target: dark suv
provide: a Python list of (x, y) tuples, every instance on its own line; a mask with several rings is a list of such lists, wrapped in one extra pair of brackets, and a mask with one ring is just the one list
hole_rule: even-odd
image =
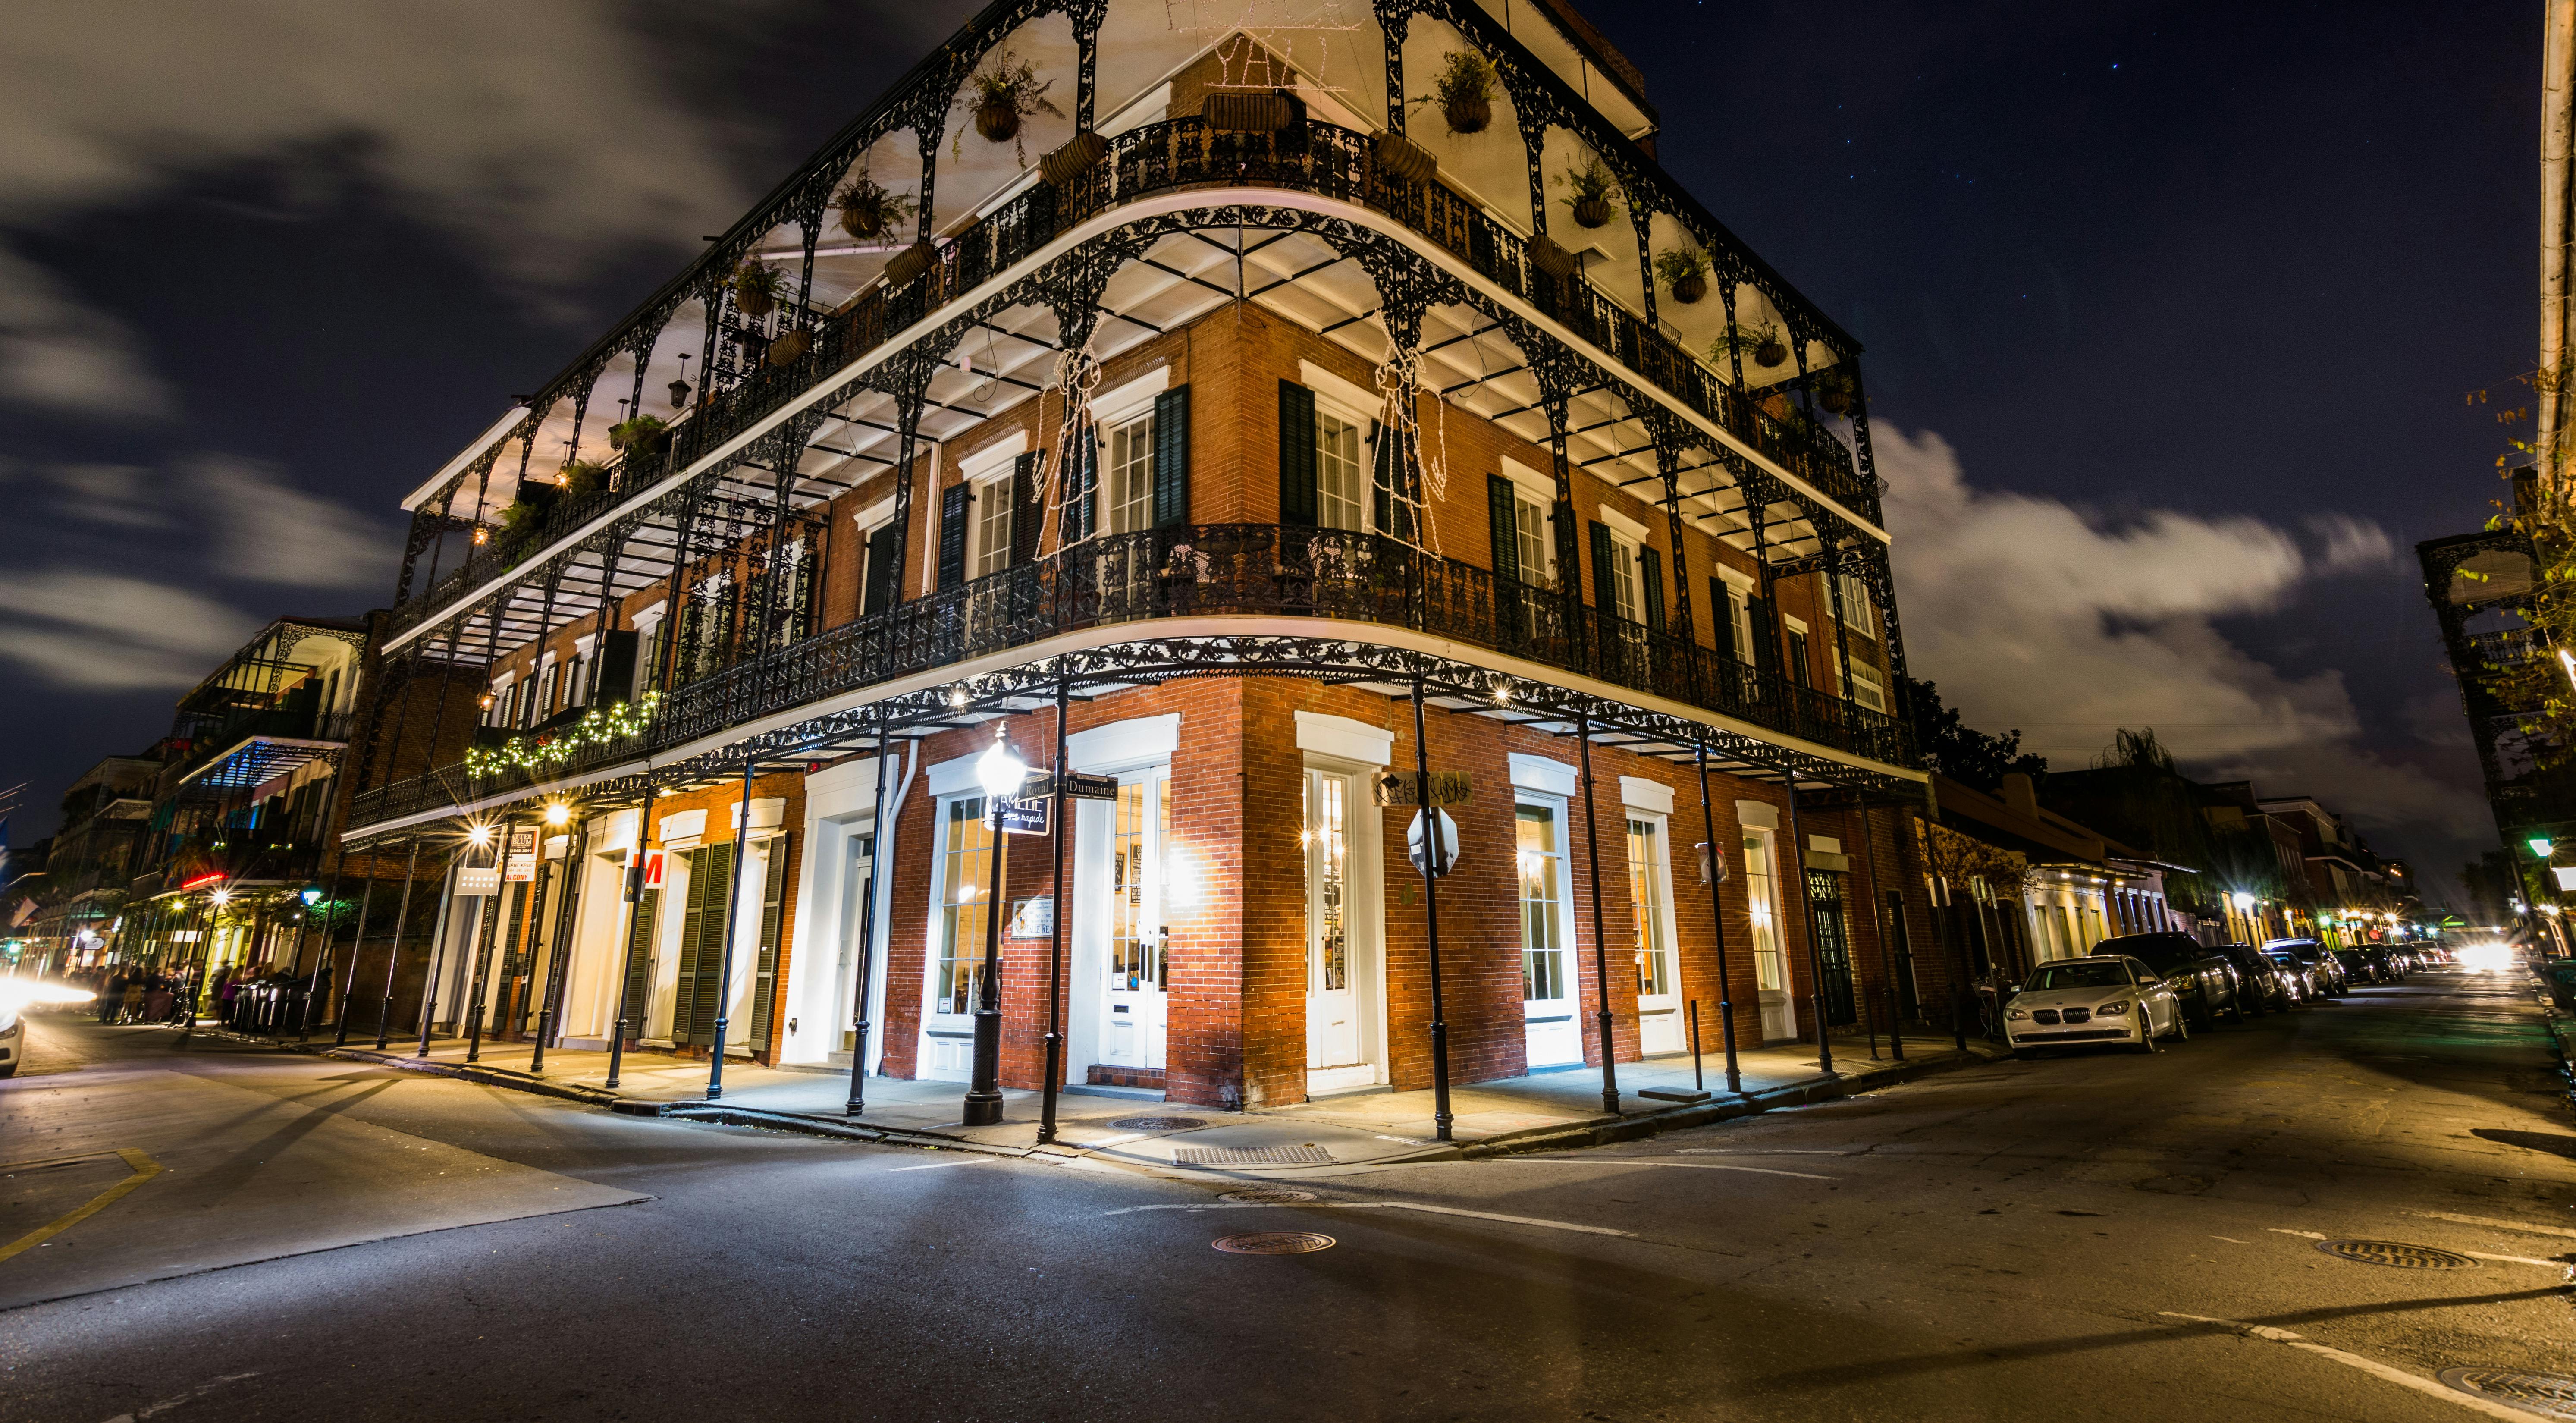
[(2125, 955), (2143, 961), (2171, 986), (2192, 1024), (2205, 1027), (2222, 1013), (2242, 1022), (2246, 1011), (2238, 996), (2239, 973), (2225, 954), (2179, 932), (2164, 932), (2114, 937), (2092, 947), (2092, 954)]

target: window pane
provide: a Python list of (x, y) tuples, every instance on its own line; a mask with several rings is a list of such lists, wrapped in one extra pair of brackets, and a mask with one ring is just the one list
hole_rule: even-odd
[(1746, 904), (1751, 927), (1758, 987), (1767, 990), (1784, 990), (1787, 981), (1776, 915), (1776, 900), (1769, 831), (1748, 831), (1741, 845)]
[(1516, 811), (1516, 849), (1522, 913), (1525, 1001), (1562, 1000), (1566, 992), (1558, 897), (1559, 867), (1555, 810), (1523, 804)]
[(1317, 443), (1318, 521), (1324, 527), (1360, 531), (1368, 529), (1366, 471), (1363, 457), (1360, 427), (1319, 410)]
[(932, 1012), (960, 1015), (972, 1013), (980, 985), (991, 833), (983, 823), (983, 798), (969, 797), (948, 802), (940, 878), (941, 926)]
[(1663, 879), (1659, 841), (1659, 827), (1655, 822), (1631, 818), (1627, 823), (1631, 897), (1636, 939), (1634, 950), (1640, 996), (1672, 994), (1677, 976), (1665, 927)]
[(1106, 528), (1111, 533), (1131, 532), (1151, 527), (1152, 450), (1154, 421), (1150, 413), (1120, 425), (1111, 432), (1103, 496), (1108, 506)]
[(1013, 514), (1010, 482), (1005, 478), (976, 485), (972, 494), (978, 505), (976, 524), (976, 557), (971, 576), (982, 577), (1007, 568), (1011, 559)]
[(1550, 557), (1547, 539), (1548, 515), (1545, 507), (1526, 498), (1516, 500), (1516, 527), (1521, 575), (1523, 582), (1543, 585), (1549, 582), (1546, 572)]

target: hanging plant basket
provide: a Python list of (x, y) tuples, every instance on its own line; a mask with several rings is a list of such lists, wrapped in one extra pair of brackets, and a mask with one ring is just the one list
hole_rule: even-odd
[(1041, 175), (1047, 183), (1060, 189), (1070, 186), (1099, 164), (1109, 151), (1107, 141), (1097, 132), (1086, 129), (1077, 132), (1071, 140), (1044, 156), (1040, 162)]
[(1654, 264), (1655, 272), (1663, 278), (1674, 301), (1683, 305), (1695, 304), (1706, 296), (1708, 288), (1707, 274), (1710, 264), (1706, 254), (1698, 249), (1683, 247), (1656, 254)]
[(1848, 415), (1857, 403), (1857, 386), (1847, 368), (1838, 365), (1827, 368), (1814, 377), (1811, 384), (1818, 403), (1830, 414), (1838, 416)]
[(840, 211), (839, 225), (854, 241), (869, 242), (881, 240), (900, 223), (912, 215), (914, 207), (911, 197), (892, 192), (862, 174), (850, 182), (836, 196), (835, 202)]
[(773, 339), (769, 344), (764, 357), (765, 363), (772, 368), (785, 368), (802, 359), (811, 349), (810, 336), (802, 329), (792, 329)]
[(1569, 209), (1575, 222), (1586, 228), (1598, 228), (1607, 225), (1617, 208), (1618, 183), (1613, 174), (1597, 157), (1587, 159), (1580, 168), (1571, 167), (1553, 179), (1554, 185), (1568, 189), (1570, 194), (1562, 200)]
[(1695, 304), (1704, 298), (1707, 292), (1707, 278), (1703, 275), (1693, 274), (1671, 284), (1670, 294), (1677, 303), (1686, 305)]
[(1596, 229), (1605, 226), (1614, 215), (1612, 206), (1605, 198), (1587, 197), (1575, 200), (1571, 206), (1572, 216), (1579, 225), (1588, 229)]
[(610, 448), (634, 454), (657, 454), (668, 445), (669, 431), (666, 423), (656, 416), (645, 415), (631, 418), (613, 425), (609, 431)]
[(746, 261), (739, 266), (730, 281), (735, 306), (744, 316), (754, 319), (764, 317), (775, 308), (783, 289), (783, 278), (777, 271), (755, 261)]
[(1376, 170), (1391, 182), (1409, 186), (1428, 183), (1437, 175), (1438, 159), (1425, 148), (1402, 135), (1389, 131), (1378, 135), (1373, 144)]
[(1775, 335), (1760, 342), (1752, 349), (1756, 365), (1764, 369), (1774, 369), (1786, 363), (1790, 354), (1784, 342)]
[(930, 271), (937, 259), (937, 249), (929, 242), (918, 241), (889, 259), (883, 275), (890, 290), (908, 285)]
[[(974, 77), (956, 102), (970, 113), (976, 133), (990, 143), (1012, 143), (1022, 164), (1028, 161), (1021, 145), (1024, 118), (1042, 112), (1062, 117), (1062, 112), (1043, 96), (1053, 80), (1039, 81), (1033, 65), (1006, 49)], [(962, 130), (952, 145), (952, 156), (962, 156)]]
[(1447, 53), (1430, 95), (1415, 98), (1414, 105), (1437, 104), (1452, 134), (1468, 135), (1483, 131), (1491, 122), (1495, 75), (1489, 62), (1480, 54), (1472, 50)]
[(1575, 254), (1544, 235), (1537, 235), (1530, 239), (1527, 250), (1530, 262), (1539, 269), (1554, 277), (1562, 279), (1574, 273), (1579, 268), (1579, 259)]
[(976, 105), (974, 122), (977, 133), (987, 141), (998, 144), (1012, 141), (1018, 136), (1021, 125), (1021, 117), (1017, 108), (1008, 98), (988, 98)]

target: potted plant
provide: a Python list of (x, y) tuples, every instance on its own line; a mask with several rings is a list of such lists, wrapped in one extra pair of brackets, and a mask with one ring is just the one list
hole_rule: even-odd
[(1712, 264), (1705, 252), (1695, 247), (1683, 247), (1656, 254), (1653, 267), (1666, 284), (1673, 299), (1679, 304), (1693, 304), (1705, 298), (1708, 286), (1707, 276)]
[(856, 241), (871, 242), (885, 238), (899, 223), (913, 216), (914, 202), (909, 196), (892, 192), (863, 173), (844, 186), (834, 199), (840, 210), (839, 226)]
[[(1011, 142), (1023, 167), (1027, 162), (1021, 131), (1024, 119), (1041, 112), (1063, 118), (1062, 112), (1043, 96), (1053, 80), (1039, 81), (1032, 64), (1005, 49), (986, 67), (976, 73), (958, 103), (970, 113), (977, 133), (990, 143)], [(952, 157), (962, 157), (962, 131), (952, 143)]]
[(1491, 101), (1496, 78), (1490, 64), (1481, 54), (1471, 50), (1447, 52), (1430, 94), (1416, 98), (1415, 105), (1438, 105), (1451, 132), (1464, 136), (1482, 131), (1491, 123)]
[(794, 328), (783, 333), (770, 342), (764, 354), (765, 363), (772, 368), (784, 368), (803, 358), (811, 348), (810, 336), (803, 328)]
[(1838, 416), (1849, 414), (1858, 402), (1857, 382), (1849, 367), (1837, 364), (1826, 368), (1812, 376), (1810, 384), (1818, 403), (1829, 413)]
[(577, 499), (596, 493), (606, 484), (606, 471), (601, 465), (587, 461), (575, 460), (565, 464), (558, 472), (557, 481), (566, 497)]
[(1780, 347), (1777, 326), (1766, 321), (1756, 326), (1731, 325), (1710, 348), (1709, 357), (1713, 364), (1728, 366), (1734, 358), (1748, 356), (1755, 358), (1757, 364), (1776, 367), (1778, 359), (1765, 362), (1760, 359), (1765, 352), (1777, 352), (1779, 359), (1785, 359), (1785, 348)]
[(1576, 223), (1584, 228), (1598, 228), (1608, 224), (1616, 209), (1617, 180), (1597, 156), (1588, 158), (1580, 168), (1571, 167), (1556, 177), (1555, 184), (1568, 189), (1570, 195), (1562, 200), (1569, 208)]
[(746, 317), (757, 319), (766, 315), (775, 307), (784, 287), (784, 279), (781, 273), (755, 260), (746, 260), (736, 270), (729, 282), (736, 308)]
[(668, 447), (670, 436), (668, 426), (661, 418), (643, 414), (620, 422), (611, 427), (609, 435), (610, 448), (627, 452), (631, 456), (656, 456)]
[(515, 534), (535, 520), (541, 512), (536, 505), (523, 498), (515, 500), (500, 511), (501, 522), (505, 531)]

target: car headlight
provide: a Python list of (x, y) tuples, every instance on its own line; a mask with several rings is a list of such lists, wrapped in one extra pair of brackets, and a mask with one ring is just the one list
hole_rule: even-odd
[(2015, 1008), (2008, 1011), (2006, 1015), (2008, 1020), (2017, 1021), (2027, 1019), (2029, 1015), (2026, 1011)]
[(2097, 1016), (2110, 1016), (2123, 1015), (2129, 1012), (2132, 1005), (2130, 1001), (2122, 1000), (2100, 1005), (2095, 1011)]

